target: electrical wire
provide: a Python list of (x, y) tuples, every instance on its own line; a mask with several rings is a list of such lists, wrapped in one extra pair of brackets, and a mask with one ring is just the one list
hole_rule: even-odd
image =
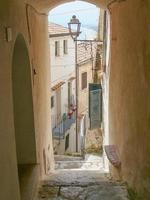
[[(75, 63), (71, 63), (73, 64), (61, 65), (50, 65), (50, 67), (61, 67), (65, 68), (66, 67), (70, 67), (75, 66)], [(94, 58), (94, 61), (101, 61), (101, 58)], [(88, 58), (87, 59), (87, 60), (91, 60), (92, 62), (92, 58), (90, 57)], [(80, 64), (79, 62), (78, 64)]]
[[(91, 10), (95, 10), (96, 8), (87, 8), (85, 9), (71, 10), (71, 11), (59, 13), (54, 14), (50, 14), (52, 12), (49, 12), (49, 17), (50, 16), (54, 16), (63, 15), (75, 12), (78, 12), (83, 11), (81, 12)], [(99, 8), (97, 8), (97, 9), (98, 9)]]
[[(50, 67), (61, 67), (65, 68), (66, 67), (70, 67), (75, 66), (75, 63), (71, 63), (73, 64), (61, 65), (50, 65)], [(94, 61), (101, 61), (101, 58), (94, 58)], [(92, 58), (90, 57), (88, 58), (87, 59), (87, 60), (91, 60), (92, 62)], [(80, 63), (79, 62), (79, 64), (80, 64)]]

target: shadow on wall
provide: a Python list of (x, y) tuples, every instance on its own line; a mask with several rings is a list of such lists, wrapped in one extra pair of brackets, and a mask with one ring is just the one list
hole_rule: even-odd
[[(26, 199), (32, 196), (31, 192), (37, 181), (37, 174), (38, 172), (36, 164), (37, 160), (36, 159), (36, 147), (35, 138), (34, 121), (33, 106), (32, 93), (31, 74), (30, 63), (27, 46), (23, 37), (20, 33), (16, 40), (14, 48), (12, 64), (12, 75), (13, 97), (14, 117), (15, 137), (16, 143), (16, 147), (17, 161), (19, 178), (21, 195), (21, 199)], [(30, 190), (27, 189), (30, 187)], [(23, 197), (26, 196), (26, 198)]]

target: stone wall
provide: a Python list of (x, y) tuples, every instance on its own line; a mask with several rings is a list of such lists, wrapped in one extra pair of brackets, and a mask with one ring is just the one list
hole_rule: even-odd
[(85, 140), (85, 152), (88, 153), (98, 154), (100, 155), (102, 154), (103, 144), (102, 130), (99, 128), (100, 129), (88, 130), (87, 131), (87, 132)]

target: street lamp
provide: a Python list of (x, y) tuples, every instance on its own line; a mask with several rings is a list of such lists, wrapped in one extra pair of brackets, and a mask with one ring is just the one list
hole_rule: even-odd
[(71, 36), (74, 41), (76, 40), (80, 33), (80, 30), (81, 24), (79, 20), (79, 18), (78, 20), (74, 14), (72, 17), (73, 18), (71, 18), (69, 23), (68, 24), (69, 32)]
[(68, 22), (68, 26), (69, 32), (71, 36), (75, 43), (75, 63), (76, 71), (75, 69), (76, 75), (76, 152), (78, 152), (78, 79), (79, 75), (77, 60), (77, 39), (80, 33), (81, 33), (80, 30), (81, 24), (79, 20), (80, 19), (77, 19), (75, 15), (73, 15), (69, 23)]

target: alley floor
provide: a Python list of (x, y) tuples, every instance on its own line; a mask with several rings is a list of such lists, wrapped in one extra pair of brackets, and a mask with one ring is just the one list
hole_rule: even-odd
[[(125, 185), (119, 182), (112, 181), (109, 177), (109, 174), (104, 172), (101, 167), (101, 170), (95, 169), (95, 165), (94, 163), (94, 168), (89, 170), (89, 165), (84, 164), (84, 166), (88, 166), (86, 170), (86, 167), (67, 169), (63, 169), (59, 162), (60, 169), (55, 170), (53, 173), (49, 174), (41, 184), (38, 195), (38, 200), (128, 200), (128, 196), (127, 192), (126, 187)], [(74, 162), (76, 167), (77, 163), (78, 158), (74, 161), (72, 161), (72, 166)], [(63, 166), (66, 166), (65, 161), (61, 160)], [(81, 161), (79, 158), (79, 164), (80, 166)]]

